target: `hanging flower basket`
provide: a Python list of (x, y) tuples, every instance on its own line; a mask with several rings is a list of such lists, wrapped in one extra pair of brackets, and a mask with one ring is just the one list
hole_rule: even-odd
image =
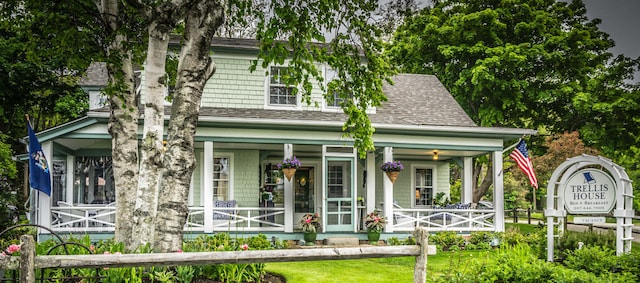
[(381, 169), (381, 170), (385, 172), (392, 184), (395, 183), (396, 179), (397, 179), (400, 172), (400, 171), (404, 169), (404, 167), (402, 163), (398, 161), (393, 161), (395, 162), (386, 162), (382, 164)]
[(285, 158), (282, 163), (277, 164), (277, 167), (282, 170), (287, 180), (288, 181), (292, 181), (291, 180), (295, 173), (297, 169), (301, 166), (301, 162), (295, 157), (297, 156), (294, 156), (290, 158)]
[(291, 180), (295, 173), (297, 169), (295, 168), (283, 168), (282, 170), (285, 176), (288, 181), (292, 181)]
[(386, 172), (386, 174), (390, 181), (394, 184), (400, 173), (400, 171), (388, 171), (390, 172)]

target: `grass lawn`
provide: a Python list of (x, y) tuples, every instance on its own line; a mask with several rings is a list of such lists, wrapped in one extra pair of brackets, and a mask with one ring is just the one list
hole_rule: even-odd
[[(352, 260), (319, 261), (272, 263), (265, 264), (267, 272), (283, 275), (288, 282), (313, 283), (330, 283), (347, 282), (351, 283), (368, 282), (413, 282), (413, 278), (415, 262), (415, 256)], [(453, 271), (460, 267), (467, 266), (466, 262), (473, 260), (484, 260), (498, 251), (497, 250), (475, 251), (441, 252), (427, 258), (427, 278)]]
[[(415, 261), (415, 256), (386, 258), (351, 260), (318, 261), (271, 263), (265, 263), (267, 272), (283, 275), (288, 282), (311, 283), (321, 283), (346, 282), (350, 283), (371, 282), (413, 282), (413, 277)], [(500, 250), (495, 249), (487, 251), (475, 251), (439, 252), (435, 255), (428, 257), (427, 268), (427, 281), (435, 276), (446, 274), (450, 272), (460, 271), (467, 266), (469, 262), (476, 260), (488, 260)], [(515, 227), (524, 234), (532, 232), (536, 229), (536, 225), (532, 225), (521, 223), (506, 223), (506, 228)], [(634, 243), (632, 249), (636, 253), (640, 248), (640, 243)]]
[(316, 261), (298, 262), (270, 263), (265, 264), (267, 272), (279, 274), (285, 276), (287, 282), (308, 283), (340, 283), (347, 282), (351, 283), (366, 282), (413, 282), (413, 277), (415, 261), (415, 257), (411, 256), (406, 257), (384, 258), (349, 260)]

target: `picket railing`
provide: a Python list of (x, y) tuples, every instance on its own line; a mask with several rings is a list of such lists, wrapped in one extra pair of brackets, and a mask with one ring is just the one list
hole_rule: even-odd
[(286, 262), (379, 258), (406, 256), (416, 256), (416, 261), (414, 269), (414, 282), (422, 283), (426, 281), (426, 271), (428, 244), (428, 231), (423, 228), (417, 228), (415, 233), (417, 245), (395, 246), (366, 246), (326, 248), (265, 250), (243, 251), (200, 252), (176, 253), (124, 254), (88, 255), (35, 255), (36, 245), (32, 236), (28, 235), (21, 236), (21, 244), (20, 257), (5, 256), (0, 258), (0, 270), (19, 270), (21, 283), (36, 283), (36, 269), (53, 268), (92, 268), (125, 267), (170, 266), (251, 263)]
[(393, 213), (394, 220), (393, 225), (394, 231), (412, 231), (418, 227), (427, 227), (431, 232), (446, 231), (465, 231), (469, 232), (476, 231), (495, 231), (495, 226), (493, 219), (495, 216), (495, 210), (479, 209), (414, 209), (394, 208)]

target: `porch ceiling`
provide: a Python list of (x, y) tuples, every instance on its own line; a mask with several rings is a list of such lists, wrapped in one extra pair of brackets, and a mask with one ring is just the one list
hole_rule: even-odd
[(71, 150), (88, 149), (111, 149), (111, 139), (78, 139), (62, 138), (55, 140), (56, 144), (63, 146)]
[[(463, 150), (443, 149), (434, 147), (430, 149), (420, 148), (403, 148), (395, 147), (394, 152), (395, 158), (408, 159), (418, 159), (433, 160), (434, 151), (438, 151), (438, 161), (447, 160), (456, 157), (473, 157), (488, 152), (480, 150)], [(281, 157), (283, 152), (283, 145), (278, 143), (247, 143), (225, 142), (214, 142), (214, 151), (236, 150), (241, 149), (254, 150), (261, 150), (266, 157), (274, 156)], [(70, 151), (105, 150), (111, 150), (111, 139), (82, 139), (62, 138), (56, 140), (56, 144)], [(322, 146), (309, 144), (294, 144), (294, 154), (301, 156), (321, 156), (322, 152)], [(195, 146), (200, 149), (203, 148), (203, 142), (196, 142)]]

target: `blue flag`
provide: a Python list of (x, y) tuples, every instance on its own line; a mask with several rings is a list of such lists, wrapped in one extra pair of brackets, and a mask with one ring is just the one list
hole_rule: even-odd
[(29, 141), (29, 182), (31, 187), (40, 191), (50, 196), (51, 192), (51, 183), (50, 172), (47, 160), (39, 142), (29, 122), (27, 122)]

